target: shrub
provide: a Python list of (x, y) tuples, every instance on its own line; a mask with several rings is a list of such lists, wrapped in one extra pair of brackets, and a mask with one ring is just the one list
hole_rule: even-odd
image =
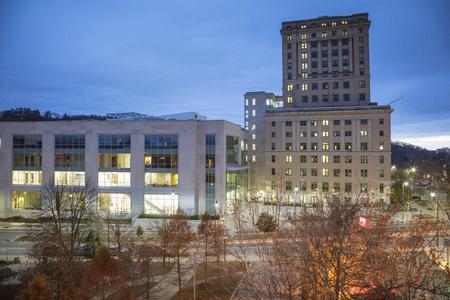
[(256, 226), (260, 231), (265, 232), (271, 232), (275, 231), (276, 227), (275, 220), (274, 222), (274, 217), (268, 213), (264, 212), (259, 215), (259, 216), (256, 223)]
[(136, 234), (139, 238), (140, 237), (144, 234), (144, 231), (141, 225), (138, 225), (137, 229), (136, 230)]

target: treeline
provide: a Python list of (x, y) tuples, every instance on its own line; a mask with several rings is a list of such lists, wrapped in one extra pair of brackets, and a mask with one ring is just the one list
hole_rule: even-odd
[(47, 111), (43, 114), (38, 110), (33, 110), (30, 108), (24, 108), (19, 108), (2, 111), (0, 114), (0, 121), (59, 121), (82, 120), (106, 120), (106, 116), (96, 115), (93, 114), (89, 115), (68, 115), (66, 112), (62, 117), (57, 114)]

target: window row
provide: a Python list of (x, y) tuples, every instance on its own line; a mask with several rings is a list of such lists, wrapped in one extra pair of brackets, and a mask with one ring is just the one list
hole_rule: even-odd
[[(306, 143), (300, 143), (300, 147), (299, 150), (302, 151), (311, 150), (338, 150), (336, 151), (344, 150), (349, 151), (353, 149), (352, 146), (352, 142), (347, 142), (349, 143), (344, 143), (343, 148), (342, 150), (341, 145), (341, 143), (333, 143), (331, 146), (331, 143), (323, 143), (319, 146), (319, 143), (310, 143), (310, 147), (308, 149), (308, 144)], [(360, 150), (364, 151), (369, 150), (367, 142), (361, 142), (360, 145)], [(285, 150), (289, 150), (287, 151), (293, 150), (293, 143), (285, 143)], [(379, 142), (378, 149), (379, 150), (384, 150), (384, 142)], [(272, 143), (272, 150), (276, 150), (276, 143)]]
[[(313, 78), (318, 78), (319, 73), (316, 71), (311, 72), (311, 75), (308, 74), (307, 70), (307, 65), (301, 65), (305, 67), (301, 74), (301, 78), (305, 79), (310, 77)], [(349, 70), (344, 70), (343, 69), (341, 73), (337, 70), (332, 71), (332, 77), (338, 77), (340, 73), (344, 76), (348, 76), (350, 75)], [(327, 70), (322, 70), (321, 74), (323, 78), (329, 78), (328, 74), (329, 74)], [(364, 68), (360, 68), (359, 73), (359, 74), (364, 76), (365, 72)], [(293, 79), (292, 73), (289, 72), (287, 77), (288, 81)]]
[[(329, 95), (322, 95), (321, 97), (321, 101), (324, 102), (330, 102), (330, 101), (334, 102), (338, 102), (342, 100), (346, 102), (346, 101), (350, 101), (350, 94), (343, 94), (342, 97), (338, 94), (333, 94), (331, 98)], [(301, 99), (302, 103), (307, 103), (311, 100), (312, 103), (319, 102), (319, 95), (312, 95), (310, 100), (308, 96), (307, 95), (303, 95)], [(358, 98), (361, 102), (362, 101), (366, 100), (366, 93), (360, 93), (358, 94)], [(293, 103), (292, 99), (293, 98), (288, 96), (288, 103)]]
[[(319, 155), (311, 155), (310, 158), (310, 162), (313, 163), (318, 163), (319, 161), (319, 157), (321, 158), (320, 161), (323, 163), (329, 163), (330, 161), (330, 157), (329, 155), (317, 156)], [(364, 155), (360, 156), (360, 161), (362, 164), (366, 164), (369, 162), (369, 158), (367, 155)], [(284, 161), (287, 163), (291, 163), (294, 161), (292, 155), (285, 155), (285, 157)], [(344, 156), (344, 160), (342, 160), (346, 163), (352, 163), (353, 157), (350, 155), (346, 156)], [(337, 155), (331, 157), (333, 158), (333, 163), (341, 163), (341, 156)], [(305, 155), (300, 155), (300, 163), (307, 163), (307, 156)], [(384, 164), (385, 160), (383, 155), (377, 157), (380, 164)], [(276, 156), (272, 154), (271, 158), (271, 162), (275, 163), (276, 161)]]
[[(300, 170), (300, 176), (311, 176), (315, 177), (320, 175), (319, 174), (320, 172), (321, 176), (326, 177), (330, 176), (330, 169), (325, 168), (321, 169), (313, 168), (310, 169), (310, 172), (308, 172), (308, 169), (304, 168)], [(293, 169), (291, 168), (285, 168), (284, 176), (292, 176), (297, 174), (293, 174)], [(336, 177), (341, 177), (341, 169), (333, 169), (333, 176)], [(344, 171), (345, 177), (352, 177), (352, 169), (345, 169)], [(366, 169), (361, 169), (360, 176), (361, 177), (368, 177), (368, 170)], [(380, 178), (384, 178), (384, 173), (385, 173), (383, 169), (381, 169), (378, 174)], [(275, 168), (272, 168), (272, 175), (276, 175), (275, 172), (276, 174)]]
[[(332, 187), (329, 182), (311, 182), (308, 186), (308, 182), (304, 181), (301, 181), (299, 187), (300, 185), (300, 191), (308, 191), (307, 187), (309, 187), (309, 191), (314, 192), (337, 192), (354, 193), (359, 192), (364, 193), (368, 193), (368, 183), (360, 183), (358, 191), (351, 183), (343, 183), (342, 186), (340, 182), (334, 182)], [(293, 190), (293, 181), (285, 181), (285, 191), (299, 191), (297, 184)], [(379, 188), (379, 194), (385, 193), (385, 188), (383, 183), (380, 183)]]
[[(306, 121), (308, 120), (300, 120), (300, 126), (307, 126), (308, 121), (309, 122), (311, 126), (317, 126), (321, 121), (322, 126), (327, 126), (331, 124), (331, 121), (334, 126), (338, 126), (341, 125), (341, 120), (312, 120)], [(343, 120), (343, 125), (352, 125), (352, 119), (347, 119)], [(361, 119), (359, 120), (361, 125), (367, 125), (368, 123), (368, 119)], [(286, 126), (288, 127), (293, 125), (293, 121), (284, 121)], [(272, 121), (270, 126), (275, 127), (276, 125), (276, 121)], [(384, 124), (384, 119), (379, 119), (379, 123), (380, 125)]]
[[(318, 137), (320, 134), (322, 137), (326, 137), (331, 136), (331, 132), (327, 131), (322, 131), (321, 134), (317, 131), (310, 131), (309, 136), (314, 137)], [(302, 131), (299, 133), (299, 137), (302, 138), (308, 137), (308, 133), (307, 131)], [(333, 131), (332, 134), (333, 137), (340, 137), (341, 135), (341, 131)], [(368, 130), (360, 130), (360, 136), (368, 136)], [(351, 137), (352, 135), (352, 131), (344, 131), (345, 136), (347, 137)], [(286, 137), (293, 137), (293, 135), (291, 131), (286, 131), (285, 134)], [(380, 129), (379, 134), (380, 137), (384, 136), (384, 131)], [(276, 137), (276, 132), (272, 132), (270, 137)], [(340, 147), (340, 143), (335, 143), (333, 144), (337, 144), (337, 145), (339, 149), (334, 149), (339, 151)]]

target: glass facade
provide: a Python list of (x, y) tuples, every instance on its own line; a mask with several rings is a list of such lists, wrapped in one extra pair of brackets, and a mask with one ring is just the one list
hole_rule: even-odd
[(238, 163), (238, 138), (233, 136), (226, 136), (226, 164), (234, 164)]
[(148, 194), (144, 195), (144, 204), (145, 208), (144, 209), (146, 214), (159, 215), (171, 215), (176, 213), (178, 208), (178, 195), (173, 193), (171, 194)]
[(178, 187), (178, 135), (145, 135), (145, 187)]
[(55, 135), (55, 184), (68, 185), (85, 185), (85, 135)]
[(248, 191), (248, 169), (243, 170), (235, 171), (227, 171), (226, 178), (226, 193), (227, 211), (232, 211), (234, 208), (234, 203), (236, 202), (241, 203), (247, 199)]
[(206, 147), (205, 152), (205, 161), (206, 159), (205, 166), (206, 170), (205, 171), (205, 209), (209, 214), (216, 215), (215, 204), (216, 199), (215, 190), (215, 154), (216, 140), (215, 142), (216, 135), (205, 135), (205, 143)]
[(99, 200), (99, 211), (104, 213), (108, 212), (113, 213), (130, 213), (131, 209), (130, 194), (110, 193), (100, 193), (98, 198)]
[(130, 151), (131, 143), (130, 135), (99, 135), (99, 140), (98, 179), (98, 186), (112, 186), (129, 187), (131, 183), (130, 163), (131, 157)]
[(40, 185), (42, 182), (42, 135), (13, 135), (13, 163), (12, 182), (13, 184), (36, 185)]
[(12, 192), (11, 190), (11, 208), (17, 210), (29, 210), (40, 209), (41, 207), (41, 192), (33, 191), (17, 191), (13, 190)]

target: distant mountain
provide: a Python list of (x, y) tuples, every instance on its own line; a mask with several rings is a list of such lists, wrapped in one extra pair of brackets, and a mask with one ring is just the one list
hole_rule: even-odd
[(6, 110), (0, 112), (0, 121), (58, 121), (81, 120), (106, 120), (106, 116), (96, 115), (68, 115), (66, 112), (62, 117), (58, 114), (48, 111), (41, 114), (39, 110), (33, 110), (29, 108), (17, 108), (15, 109)]
[(395, 141), (391, 143), (391, 148), (392, 154), (391, 158), (392, 164), (401, 168), (410, 166), (412, 162), (413, 163), (424, 162), (429, 160), (435, 156), (435, 151), (431, 151), (421, 147), (404, 142)]

